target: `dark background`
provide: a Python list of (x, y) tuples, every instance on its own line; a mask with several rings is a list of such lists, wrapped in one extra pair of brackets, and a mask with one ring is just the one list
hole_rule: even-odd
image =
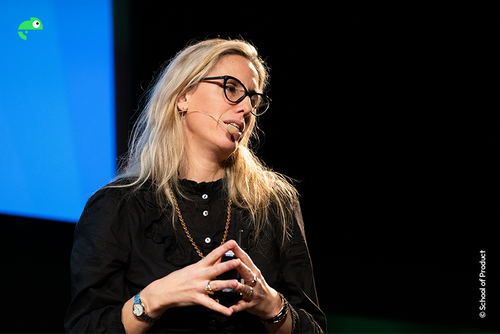
[[(271, 109), (259, 121), (264, 134), (258, 154), (270, 167), (297, 180), (321, 306), (330, 317), (329, 331), (341, 331), (335, 321), (352, 316), (429, 325), (430, 331), (500, 330), (495, 320), (500, 314), (498, 243), (493, 228), (498, 218), (491, 209), (498, 207), (498, 186), (493, 171), (498, 171), (497, 123), (494, 117), (499, 109), (491, 104), (491, 98), (497, 95), (497, 38), (492, 38), (494, 19), (491, 8), (433, 5), (426, 8), (395, 5), (306, 5), (268, 6), (249, 3), (235, 9), (220, 3), (202, 6), (185, 3), (170, 7), (159, 1), (115, 1), (116, 98), (119, 154), (124, 153), (139, 98), (160, 64), (171, 58), (190, 41), (213, 37), (236, 38), (240, 36), (254, 44), (271, 68)], [(3, 300), (10, 310), (2, 315), (3, 332), (60, 332), (69, 298), (69, 260), (74, 224), (1, 216), (3, 231), (1, 235), (2, 245)], [(479, 318), (479, 250), (487, 251), (487, 318)], [(381, 328), (370, 328), (369, 332), (385, 331)]]

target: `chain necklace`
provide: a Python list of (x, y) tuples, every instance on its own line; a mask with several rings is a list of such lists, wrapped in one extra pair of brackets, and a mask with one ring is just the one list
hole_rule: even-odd
[[(182, 216), (176, 199), (172, 191), (172, 196), (178, 216), (181, 223), (185, 232), (187, 237), (193, 246), (199, 256), (200, 256), (203, 260), (204, 256), (201, 252), (191, 236), (189, 232)], [(230, 198), (228, 202), (227, 213), (227, 217), (223, 239), (222, 238), (221, 245), (223, 245), (226, 241), (227, 237), (230, 223), (231, 213), (231, 206), (232, 202)]]

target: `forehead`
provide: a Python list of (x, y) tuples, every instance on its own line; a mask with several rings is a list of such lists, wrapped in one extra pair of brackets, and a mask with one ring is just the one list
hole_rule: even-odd
[(242, 56), (236, 55), (226, 55), (221, 58), (210, 72), (210, 76), (216, 76), (227, 75), (235, 77), (241, 81), (247, 88), (249, 90), (255, 90), (258, 86), (259, 79), (258, 73), (255, 67), (252, 62)]

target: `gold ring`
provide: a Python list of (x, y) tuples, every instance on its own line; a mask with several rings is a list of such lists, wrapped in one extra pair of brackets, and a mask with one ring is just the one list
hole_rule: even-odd
[(205, 290), (209, 295), (214, 295), (214, 291), (211, 289), (210, 284), (210, 280), (209, 280), (206, 285)]

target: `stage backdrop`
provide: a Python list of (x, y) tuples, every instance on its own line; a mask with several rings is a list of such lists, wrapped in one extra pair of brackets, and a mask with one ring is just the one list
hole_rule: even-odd
[(32, 1), (1, 1), (0, 6), (0, 144), (1, 149), (0, 172), (0, 214), (15, 215), (70, 222), (77, 221), (89, 196), (114, 176), (116, 161), (113, 40), (112, 0), (95, 0), (82, 2), (50, 0)]

